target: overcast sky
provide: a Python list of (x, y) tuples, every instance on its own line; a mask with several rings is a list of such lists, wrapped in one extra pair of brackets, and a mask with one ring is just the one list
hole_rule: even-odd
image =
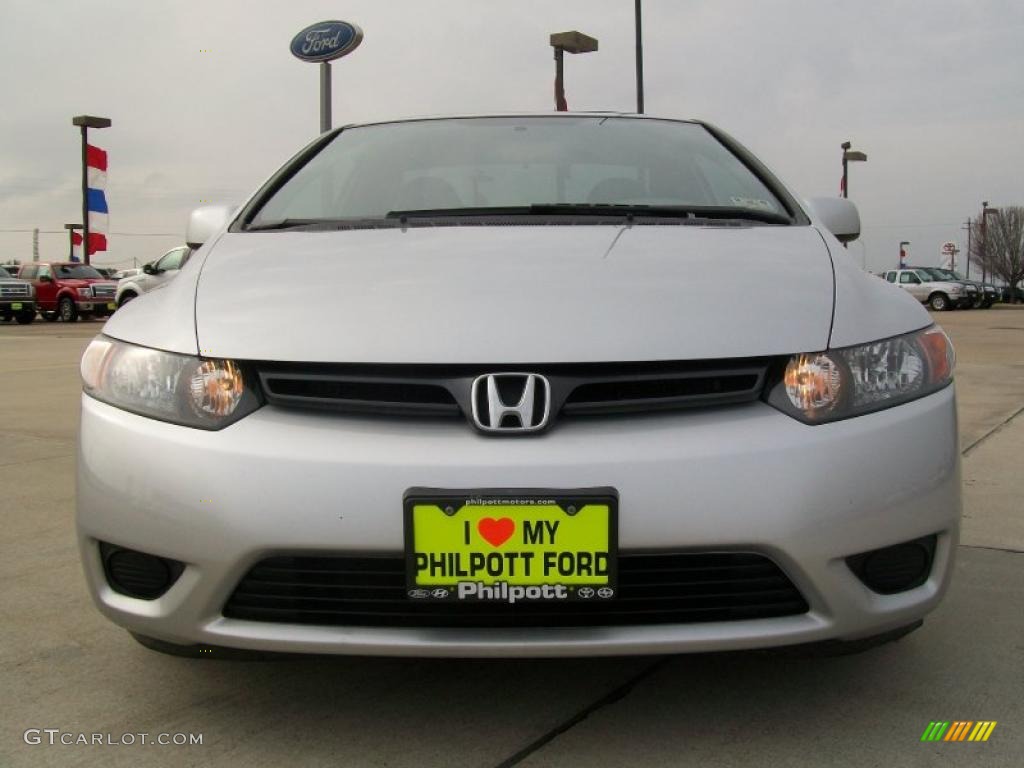
[[(298, 29), (322, 19), (341, 18), (361, 25), (366, 36), (359, 50), (334, 64), (334, 124), (403, 115), (551, 109), (553, 68), (548, 33), (576, 28), (600, 39), (600, 52), (566, 58), (567, 92), (571, 110), (635, 110), (632, 0), (302, 0), (297, 2), (214, 0), (2, 0), (0, 39), (3, 105), (0, 121), (0, 259), (31, 259), (32, 228), (39, 227), (41, 257), (64, 258), (68, 248), (63, 223), (80, 221), (80, 143), (71, 116), (86, 113), (111, 117), (114, 127), (95, 133), (94, 142), (109, 151), (110, 250), (95, 260), (100, 264), (150, 260), (182, 240), (188, 211), (205, 201), (239, 202), (318, 130), (318, 67), (293, 59), (287, 45)], [(991, 205), (1024, 204), (1024, 2), (1017, 0), (894, 0), (853, 3), (825, 0), (644, 0), (646, 102), (648, 114), (706, 119), (726, 129), (764, 159), (802, 197), (838, 194), (842, 140), (868, 153), (869, 162), (851, 165), (850, 191), (861, 212), (865, 232), (850, 252), (874, 271), (895, 264), (899, 240), (909, 240), (914, 262), (937, 263), (943, 240), (964, 241), (963, 223), (987, 199)]]

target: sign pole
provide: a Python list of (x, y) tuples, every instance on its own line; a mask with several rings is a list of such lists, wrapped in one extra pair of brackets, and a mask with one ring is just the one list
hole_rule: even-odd
[(331, 65), (329, 61), (325, 61), (320, 63), (320, 134), (324, 133), (330, 130), (332, 126), (332, 120)]
[(332, 72), (330, 62), (351, 53), (363, 40), (363, 32), (356, 24), (338, 20), (327, 20), (306, 27), (293, 37), (289, 47), (292, 54), (301, 61), (319, 64), (320, 80), (319, 99), (320, 105), (320, 135), (332, 130)]

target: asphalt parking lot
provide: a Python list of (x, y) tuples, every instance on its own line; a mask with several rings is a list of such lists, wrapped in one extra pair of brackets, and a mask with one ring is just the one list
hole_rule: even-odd
[[(2, 608), (0, 766), (356, 765), (361, 766), (724, 766), (754, 763), (789, 766), (958, 764), (1014, 767), (1024, 763), (1024, 511), (1024, 475), (1024, 307), (999, 307), (937, 315), (956, 345), (965, 493), (962, 539), (952, 591), (921, 629), (901, 641), (856, 656), (822, 658), (744, 653), (648, 658), (518, 661), (372, 659), (344, 658), (254, 662), (177, 659), (149, 652), (101, 616), (86, 595), (74, 540), (73, 507), (80, 353), (102, 323), (0, 325), (0, 480)], [(25, 744), (26, 729), (54, 729), (73, 734), (202, 734), (202, 745), (63, 745)], [(922, 731), (934, 720), (998, 721), (987, 743), (921, 743)]]

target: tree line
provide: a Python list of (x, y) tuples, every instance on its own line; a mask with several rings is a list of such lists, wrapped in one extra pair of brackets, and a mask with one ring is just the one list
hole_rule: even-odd
[(971, 234), (970, 257), (973, 263), (981, 267), (986, 275), (1000, 278), (1011, 288), (1016, 288), (1024, 278), (1024, 206), (1005, 206), (999, 208), (997, 213), (986, 216), (983, 223), (981, 215), (971, 223)]

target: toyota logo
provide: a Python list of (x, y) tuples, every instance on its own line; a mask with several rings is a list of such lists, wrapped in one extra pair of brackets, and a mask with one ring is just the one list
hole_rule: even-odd
[(528, 373), (499, 373), (480, 376), (473, 381), (471, 396), (473, 421), (478, 429), (491, 433), (521, 433), (542, 430), (547, 424), (550, 413), (551, 389), (548, 381), (543, 375)]

